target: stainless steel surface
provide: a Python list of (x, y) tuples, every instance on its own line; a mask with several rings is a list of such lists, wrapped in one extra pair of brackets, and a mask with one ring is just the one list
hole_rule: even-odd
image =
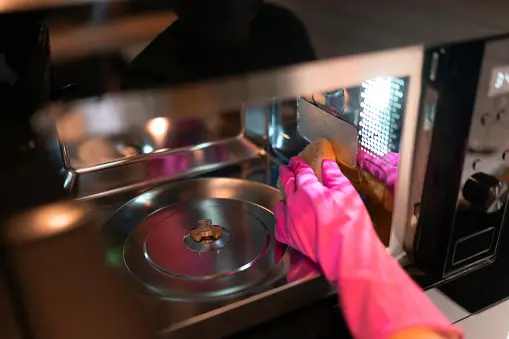
[(268, 108), (270, 112), (269, 129), (268, 133), (272, 149), (276, 152), (283, 161), (288, 161), (292, 156), (296, 156), (308, 143), (298, 131), (297, 120), (297, 99), (283, 101), (275, 100)]
[[(123, 125), (124, 121), (129, 120), (125, 115), (132, 111), (133, 106), (128, 110), (122, 108), (122, 104), (112, 107), (91, 104), (76, 108), (78, 112), (72, 110), (63, 115), (57, 126), (58, 137), (65, 149), (66, 159), (70, 168), (79, 172), (89, 172), (98, 167), (106, 168), (137, 156), (155, 153), (172, 153), (183, 149), (194, 148), (204, 148), (203, 144), (210, 144), (238, 137), (241, 133), (243, 128), (239, 112), (225, 113), (208, 112), (200, 117), (176, 117), (171, 113), (160, 112), (161, 116), (157, 117), (150, 117), (138, 111), (137, 124)], [(101, 129), (106, 135), (100, 136), (88, 136), (86, 131), (87, 127)], [(126, 104), (131, 105), (136, 105), (129, 100)], [(81, 130), (75, 129), (78, 125), (82, 126)], [(141, 104), (140, 111), (145, 108)]]
[[(58, 138), (61, 152), (67, 172), (66, 187), (80, 198), (88, 198), (110, 194), (116, 191), (163, 181), (168, 181), (192, 176), (258, 156), (261, 150), (243, 136), (243, 113), (240, 109), (229, 113), (218, 113), (212, 112), (208, 115), (185, 117), (170, 112), (165, 113), (153, 107), (161, 116), (153, 117), (147, 109), (155, 103), (149, 101), (137, 102), (127, 97), (127, 101), (115, 100), (97, 103), (92, 99), (72, 107), (63, 107), (56, 120), (56, 134), (51, 135), (52, 127), (47, 127), (51, 138)], [(137, 117), (129, 117), (130, 113), (134, 113)], [(133, 112), (137, 106), (140, 112)]]
[(493, 70), (509, 64), (509, 55), (507, 51), (507, 47), (508, 43), (507, 38), (490, 42), (486, 46), (477, 92), (475, 107), (470, 130), (469, 146), (469, 150), (466, 156), (461, 181), (462, 186), (467, 181), (470, 176), (477, 172), (483, 172), (489, 174), (498, 176), (509, 170), (509, 157), (505, 157), (504, 153), (509, 147), (509, 140), (508, 135), (509, 125), (505, 119), (504, 112), (509, 110), (509, 102), (507, 99), (507, 94), (502, 93), (492, 97), (490, 94), (494, 85), (491, 81)]
[(448, 297), (437, 288), (434, 288), (426, 291), (427, 296), (429, 297), (434, 304), (445, 316), (451, 323), (455, 323), (470, 316), (470, 313)]
[(141, 338), (145, 339), (150, 337), (150, 327), (144, 315), (139, 313), (139, 306), (131, 290), (112, 270), (105, 267), (100, 234), (97, 223), (99, 219), (97, 213), (92, 213), (87, 204), (75, 201), (69, 201), (35, 208), (7, 221), (4, 229), (5, 243), (3, 263), (8, 264), (11, 282), (17, 286), (14, 290), (22, 304), (22, 308), (27, 319), (28, 333), (35, 337), (43, 339), (86, 338)]
[[(277, 248), (273, 233), (275, 221), (271, 211), (280, 198), (278, 190), (262, 184), (234, 179), (213, 178), (185, 181), (160, 187), (142, 194), (116, 211), (104, 225), (103, 230), (110, 249), (123, 248), (123, 260), (118, 262), (121, 267), (125, 266), (147, 289), (168, 299), (196, 302), (209, 298), (229, 296), (240, 293), (272, 275), (277, 279), (288, 268), (289, 262), (285, 247)], [(216, 239), (203, 240), (201, 235), (193, 236), (193, 232), (208, 232), (203, 236), (211, 237), (211, 225), (207, 225), (206, 218), (221, 226), (221, 234), (216, 233)], [(189, 248), (194, 242), (198, 246)]]
[(509, 325), (507, 321), (507, 315), (509, 312), (509, 300), (505, 300), (500, 303), (460, 321), (456, 324), (465, 331), (465, 337), (471, 339), (480, 339), (484, 338), (497, 339), (507, 339), (509, 332)]
[[(244, 113), (240, 108), (229, 113), (218, 113), (206, 110), (203, 115), (183, 116), (171, 110), (166, 113), (157, 106), (162, 103), (149, 99), (138, 103), (135, 98), (127, 96), (122, 99), (112, 98), (103, 102), (94, 100), (86, 100), (70, 107), (62, 106), (53, 111), (52, 121), (44, 120), (43, 133), (49, 138), (58, 138), (61, 153), (67, 172), (66, 187), (80, 198), (88, 199), (137, 186), (189, 177), (256, 157), (263, 151), (244, 136)], [(52, 127), (51, 123), (56, 123), (56, 127)]]
[[(107, 137), (127, 131), (131, 128), (139, 129), (152, 119), (162, 117), (177, 119), (206, 117), (226, 111), (239, 110), (242, 104), (248, 106), (270, 104), (274, 98), (281, 100), (296, 98), (303, 93), (311, 93), (332, 88), (357, 86), (367, 79), (383, 76), (399, 77), (410, 76), (415, 80), (421, 77), (423, 46), (412, 46), (404, 48), (364, 54), (353, 57), (345, 57), (251, 74), (244, 76), (226, 78), (215, 82), (183, 86), (169, 90), (159, 90), (114, 94), (110, 94), (97, 98), (79, 101), (70, 104), (54, 103), (41, 112), (35, 122), (38, 129), (53, 135), (53, 127), (56, 123), (59, 127), (58, 131), (63, 143), (84, 141), (85, 137)], [(415, 94), (417, 99), (412, 99), (409, 104), (418, 99), (421, 89), (416, 87), (409, 92), (411, 99)], [(341, 77), (329, 77), (333, 73), (341, 74)]]
[[(423, 49), (419, 46), (360, 55), (353, 58), (348, 57), (322, 61), (239, 77), (198, 85), (191, 85), (168, 90), (123, 93), (66, 104), (54, 104), (38, 114), (34, 123), (40, 133), (51, 139), (55, 136), (54, 125), (58, 126), (58, 135), (63, 144), (82, 142), (90, 138), (110, 139), (133, 129), (138, 130), (154, 119), (163, 118), (178, 121), (182, 119), (212, 119), (211, 114), (239, 110), (242, 105), (259, 107), (266, 105), (274, 100), (285, 100), (295, 98), (304, 93), (312, 93), (333, 88), (346, 88), (359, 85), (365, 80), (382, 76), (410, 77), (401, 145), (399, 174), (391, 233), (390, 252), (395, 256), (400, 255), (408, 221), (409, 190), (416, 137), (415, 133), (419, 116), (419, 103)], [(159, 182), (164, 180), (163, 176), (149, 181), (147, 161), (133, 162), (145, 156), (121, 159), (120, 163), (112, 162), (105, 167), (115, 166), (122, 169), (122, 173), (109, 169), (100, 180), (96, 178), (78, 185), (82, 197), (90, 197), (112, 193), (131, 186), (143, 187), (142, 182)], [(240, 137), (231, 143), (237, 146), (238, 152), (225, 151), (229, 156), (233, 153), (239, 161), (263, 153)], [(76, 182), (77, 171), (69, 173), (69, 183)], [(341, 74), (341, 77), (331, 77), (330, 74)], [(249, 151), (247, 157), (245, 150), (246, 144)], [(193, 157), (199, 155), (193, 149)], [(177, 166), (165, 166), (173, 170)], [(158, 155), (152, 152), (148, 157)], [(207, 163), (201, 162), (205, 168)]]
[(194, 338), (198, 336), (205, 338), (222, 338), (262, 324), (267, 321), (272, 320), (327, 297), (336, 298), (330, 285), (322, 277), (300, 275), (300, 280), (295, 280), (291, 283), (272, 289), (220, 308), (186, 320), (169, 327), (161, 333), (164, 337), (173, 338)]
[(329, 113), (301, 98), (298, 105), (298, 130), (300, 134), (310, 142), (319, 138), (324, 138), (330, 141), (338, 158), (348, 166), (353, 167), (357, 166), (357, 150), (359, 146), (358, 141), (358, 131), (356, 127), (344, 121), (333, 116)]
[(195, 176), (218, 169), (222, 167), (255, 158), (260, 154), (261, 150), (245, 138), (236, 138), (225, 141), (193, 148), (167, 152), (154, 153), (133, 158), (126, 158), (117, 162), (108, 164), (113, 166), (98, 166), (88, 172), (68, 170), (68, 189), (77, 192), (77, 197), (83, 199), (91, 199), (136, 188), (141, 188), (160, 183)]
[(87, 215), (90, 211), (86, 204), (71, 201), (66, 202), (61, 202), (50, 205), (43, 206), (15, 216), (10, 219), (3, 230), (3, 235), (7, 243), (11, 246), (16, 246), (57, 236), (83, 226), (83, 224), (87, 219)]
[[(320, 276), (317, 268), (301, 255), (275, 242), (273, 235), (274, 218), (271, 211), (280, 198), (279, 190), (257, 182), (227, 178), (202, 178), (165, 185), (139, 195), (113, 213), (102, 228), (108, 249), (109, 262), (123, 272), (126, 279), (136, 282), (143, 305), (143, 311), (153, 319), (158, 333), (172, 338), (187, 337), (186, 333), (208, 327), (218, 319), (242, 316), (243, 327), (247, 323), (265, 321), (277, 315), (326, 296), (332, 291)], [(210, 238), (202, 239), (198, 244), (205, 242), (204, 248), (187, 248), (186, 239), (192, 241), (191, 232), (196, 231), (206, 237), (212, 225), (220, 226), (223, 231)], [(308, 296), (276, 308), (272, 304), (293, 294), (295, 290), (308, 290)], [(238, 323), (231, 328), (222, 328), (206, 334), (207, 338), (222, 337), (242, 324)], [(213, 248), (216, 241), (220, 241), (225, 234), (231, 235), (221, 248)], [(100, 207), (105, 201), (118, 200), (113, 197), (105, 197), (95, 201)], [(257, 315), (253, 316), (251, 308), (258, 304)]]

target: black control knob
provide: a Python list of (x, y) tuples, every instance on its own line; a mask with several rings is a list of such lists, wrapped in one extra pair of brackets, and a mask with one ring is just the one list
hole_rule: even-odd
[(503, 207), (507, 198), (508, 188), (506, 184), (500, 181), (495, 177), (486, 173), (478, 172), (469, 177), (463, 187), (463, 197), (471, 204), (477, 208), (485, 212), (490, 213), (498, 211)]

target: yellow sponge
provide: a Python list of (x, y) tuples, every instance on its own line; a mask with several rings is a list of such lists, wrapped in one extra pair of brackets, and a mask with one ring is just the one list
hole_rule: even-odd
[[(331, 143), (325, 139), (316, 139), (301, 151), (298, 156), (304, 159), (314, 171), (319, 181), (323, 183), (322, 172), (322, 163), (324, 159), (329, 159), (336, 160), (335, 153)], [(282, 188), (281, 183), (281, 179), (279, 178), (277, 183), (277, 187), (281, 192), (284, 201), (286, 199), (285, 193)]]
[[(383, 206), (385, 210), (392, 212), (393, 206), (393, 198), (383, 183), (370, 174), (365, 172), (361, 174), (358, 167), (352, 167), (347, 165), (339, 159), (332, 145), (328, 140), (320, 138), (315, 140), (300, 152), (298, 156), (304, 159), (314, 171), (319, 181), (323, 183), (322, 172), (321, 166), (324, 159), (332, 159), (336, 161), (342, 172), (352, 183), (359, 192), (366, 195), (377, 203)], [(281, 184), (281, 179), (279, 178), (277, 183), (277, 187), (280, 191), (284, 200), (287, 199)]]
[[(332, 159), (336, 161), (343, 174), (347, 177), (358, 192), (369, 198), (365, 202), (366, 207), (371, 217), (376, 230), (380, 238), (385, 245), (389, 243), (391, 220), (392, 220), (393, 200), (392, 194), (387, 190), (384, 183), (380, 181), (375, 177), (366, 172), (361, 173), (358, 166), (352, 167), (347, 165), (338, 158), (339, 154), (335, 152), (331, 143), (325, 139), (317, 139), (308, 145), (299, 155), (302, 158), (308, 163), (315, 173), (319, 181), (323, 183), (322, 172), (322, 163), (324, 159)], [(277, 183), (277, 187), (281, 193), (283, 201), (287, 200), (281, 184), (281, 179), (279, 178)]]

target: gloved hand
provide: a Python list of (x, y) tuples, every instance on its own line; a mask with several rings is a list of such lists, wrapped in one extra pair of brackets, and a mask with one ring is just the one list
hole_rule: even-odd
[(287, 282), (292, 282), (297, 281), (313, 276), (320, 274), (320, 270), (316, 264), (312, 262), (309, 258), (297, 251), (290, 251), (290, 266), (286, 275)]
[(289, 166), (280, 167), (280, 174), (287, 199), (285, 204), (281, 201), (276, 207), (275, 213), (277, 222), (275, 233), (277, 240), (297, 249), (319, 265), (329, 281), (337, 286), (338, 293), (344, 316), (354, 337), (362, 339), (383, 339), (390, 338), (404, 330), (412, 328), (425, 328), (438, 333), (445, 338), (461, 338), (461, 330), (449, 326), (449, 322), (436, 308), (423, 292), (386, 251), (374, 230), (368, 213), (361, 199), (352, 185), (342, 174), (335, 161), (324, 160), (322, 166), (323, 184), (319, 182), (313, 171), (304, 160), (296, 157), (291, 159)]

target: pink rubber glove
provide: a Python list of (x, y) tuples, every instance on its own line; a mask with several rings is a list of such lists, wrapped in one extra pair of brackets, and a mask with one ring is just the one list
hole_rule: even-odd
[(292, 282), (297, 281), (313, 276), (320, 274), (320, 270), (315, 263), (310, 260), (309, 258), (302, 254), (297, 251), (291, 251), (290, 256), (290, 266), (286, 276), (288, 282)]
[(462, 338), (461, 331), (449, 325), (448, 321), (392, 257), (388, 255), (374, 230), (368, 213), (359, 195), (334, 161), (324, 160), (322, 170), (324, 184), (320, 183), (313, 171), (302, 158), (291, 158), (289, 166), (281, 166), (280, 171), (282, 182), (287, 198), (286, 203), (280, 202), (276, 207), (276, 239), (300, 251), (320, 266), (326, 278), (332, 283), (336, 285), (343, 313), (353, 336), (360, 339), (387, 339), (399, 331), (417, 327), (429, 328), (446, 338)]

